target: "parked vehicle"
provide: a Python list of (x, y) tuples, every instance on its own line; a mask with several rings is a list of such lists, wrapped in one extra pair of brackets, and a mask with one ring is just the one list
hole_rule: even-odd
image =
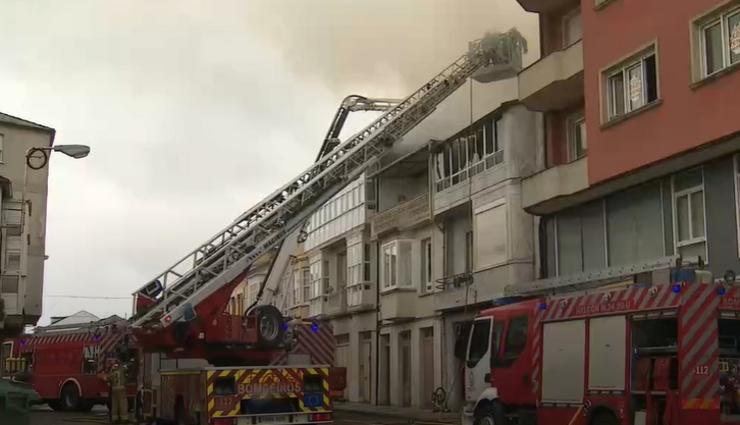
[(29, 382), (42, 400), (55, 410), (74, 411), (88, 411), (96, 404), (108, 404), (109, 389), (104, 377), (113, 361), (124, 356), (124, 365), (128, 370), (128, 391), (132, 400), (136, 393), (137, 362), (135, 344), (128, 327), (128, 322), (116, 316), (95, 322), (61, 327), (55, 326), (39, 327), (32, 333), (4, 341), (0, 353), (0, 360), (2, 376)]
[(469, 335), (466, 357), (464, 423), (480, 425), (523, 424), (570, 425), (583, 424), (608, 425), (641, 425), (740, 424), (737, 385), (740, 375), (740, 285), (683, 282), (650, 285), (633, 284), (525, 300), (483, 311), (476, 319)]

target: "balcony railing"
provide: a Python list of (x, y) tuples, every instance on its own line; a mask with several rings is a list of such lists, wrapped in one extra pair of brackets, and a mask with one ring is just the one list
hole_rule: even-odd
[(406, 202), (397, 205), (392, 208), (377, 214), (371, 219), (371, 232), (374, 237), (394, 229), (407, 228), (419, 223), (429, 218), (429, 199), (428, 194), (425, 194)]

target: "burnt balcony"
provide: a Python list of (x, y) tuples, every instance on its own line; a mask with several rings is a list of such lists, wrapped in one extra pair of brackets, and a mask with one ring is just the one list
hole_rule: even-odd
[(583, 97), (583, 44), (581, 40), (561, 50), (554, 52), (542, 58), (522, 71), (519, 75), (519, 96), (522, 103), (532, 110), (539, 111), (549, 111), (562, 109), (576, 102)]
[(429, 219), (429, 195), (426, 193), (411, 200), (399, 204), (391, 208), (374, 215), (370, 221), (372, 238), (376, 238), (384, 234), (395, 230), (411, 228)]

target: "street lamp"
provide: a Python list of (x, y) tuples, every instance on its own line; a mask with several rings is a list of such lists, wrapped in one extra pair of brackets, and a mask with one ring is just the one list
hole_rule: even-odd
[(72, 144), (66, 145), (59, 145), (48, 147), (32, 147), (27, 150), (25, 155), (26, 167), (24, 167), (24, 172), (21, 203), (22, 207), (21, 212), (21, 231), (25, 231), (25, 219), (26, 197), (28, 174), (28, 169), (38, 170), (43, 168), (48, 164), (50, 152), (59, 152), (76, 159), (85, 158), (90, 152), (90, 147), (86, 145)]

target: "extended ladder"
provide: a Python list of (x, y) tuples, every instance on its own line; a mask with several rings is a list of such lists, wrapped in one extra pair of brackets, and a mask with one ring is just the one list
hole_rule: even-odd
[(466, 53), (405, 99), (388, 110), (361, 131), (342, 143), (295, 178), (239, 217), (232, 223), (139, 289), (133, 296), (144, 295), (156, 302), (144, 312), (134, 311), (132, 326), (143, 326), (159, 322), (163, 327), (181, 319), (184, 314), (217, 290), (237, 278), (260, 256), (276, 246), (348, 182), (362, 173), (369, 164), (434, 110), (436, 106), (463, 84), (473, 73), (484, 65), (505, 63), (511, 60), (511, 52), (491, 48), (485, 43), (477, 42)]

